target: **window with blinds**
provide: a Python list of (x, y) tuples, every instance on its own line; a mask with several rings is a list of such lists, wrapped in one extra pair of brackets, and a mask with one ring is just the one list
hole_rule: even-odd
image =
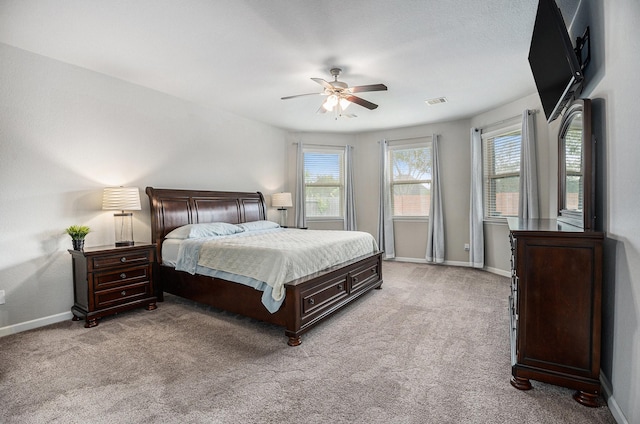
[(344, 215), (344, 185), (345, 179), (344, 150), (335, 148), (304, 148), (304, 157), (305, 211), (307, 218), (338, 218), (342, 219)]
[(390, 189), (392, 196), (393, 217), (429, 217), (432, 174), (432, 155), (431, 142), (417, 144), (389, 147)]
[(483, 151), (484, 195), (484, 215), (487, 219), (518, 216), (519, 200), (520, 158), (521, 154), (521, 125), (518, 124), (482, 134)]
[(566, 172), (565, 187), (565, 208), (571, 210), (583, 210), (583, 186), (584, 182), (582, 156), (582, 127), (570, 127), (565, 134), (565, 168)]

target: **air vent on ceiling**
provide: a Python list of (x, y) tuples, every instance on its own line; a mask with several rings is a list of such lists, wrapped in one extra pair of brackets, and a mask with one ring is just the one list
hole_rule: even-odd
[(438, 97), (436, 98), (431, 99), (424, 101), (429, 105), (435, 105), (443, 103), (446, 103), (447, 101), (446, 97)]

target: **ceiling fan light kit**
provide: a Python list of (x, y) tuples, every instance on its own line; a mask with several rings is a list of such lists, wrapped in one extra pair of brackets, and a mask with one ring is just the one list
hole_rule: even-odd
[(322, 93), (312, 93), (282, 97), (282, 100), (311, 95), (326, 95), (327, 97), (323, 102), (318, 110), (318, 113), (323, 113), (335, 111), (335, 120), (339, 117), (356, 117), (356, 115), (342, 113), (352, 102), (370, 110), (376, 109), (378, 105), (370, 102), (352, 94), (355, 93), (370, 91), (386, 91), (387, 87), (383, 84), (376, 84), (350, 87), (344, 82), (338, 81), (338, 77), (342, 71), (340, 68), (333, 68), (329, 71), (334, 78), (333, 82), (328, 82), (321, 78), (310, 78), (325, 88)]

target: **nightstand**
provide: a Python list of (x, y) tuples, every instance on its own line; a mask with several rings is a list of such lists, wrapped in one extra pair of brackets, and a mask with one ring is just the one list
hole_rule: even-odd
[(71, 310), (74, 315), (73, 320), (78, 321), (84, 318), (86, 328), (98, 326), (98, 319), (104, 316), (143, 306), (150, 310), (156, 309), (156, 299), (153, 289), (153, 272), (155, 261), (155, 245), (147, 243), (137, 243), (132, 246), (116, 247), (112, 245), (86, 248), (82, 251), (76, 250), (68, 250), (72, 254), (74, 286), (74, 305)]

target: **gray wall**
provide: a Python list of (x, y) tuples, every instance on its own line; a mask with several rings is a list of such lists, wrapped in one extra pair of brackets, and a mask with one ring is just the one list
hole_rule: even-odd
[(619, 422), (639, 423), (640, 419), (640, 229), (638, 217), (640, 206), (639, 174), (640, 152), (640, 120), (638, 116), (638, 73), (640, 69), (640, 3), (636, 0), (606, 0), (602, 2), (582, 2), (574, 23), (573, 31), (579, 34), (587, 23), (590, 27), (592, 39), (592, 61), (587, 74), (589, 81), (582, 96), (592, 98), (594, 117), (594, 132), (598, 140), (598, 200), (596, 210), (599, 216), (596, 222), (606, 233), (604, 269), (602, 367), (606, 382), (610, 386), (613, 396), (609, 404)]
[[(85, 239), (88, 246), (114, 244), (113, 211), (100, 210), (103, 187), (117, 185), (138, 186), (141, 190), (142, 210), (134, 213), (135, 240), (150, 241), (148, 200), (143, 190), (146, 186), (230, 190), (262, 191), (266, 194), (282, 190), (285, 180), (285, 132), (222, 111), (203, 108), (158, 92), (0, 44), (0, 182), (0, 290), (5, 290), (6, 303), (0, 306), (0, 336), (67, 317), (73, 302), (70, 254), (65, 250), (71, 247), (70, 238), (62, 232), (71, 224), (89, 225), (93, 230)], [(276, 210), (271, 210), (270, 217), (277, 221)]]

